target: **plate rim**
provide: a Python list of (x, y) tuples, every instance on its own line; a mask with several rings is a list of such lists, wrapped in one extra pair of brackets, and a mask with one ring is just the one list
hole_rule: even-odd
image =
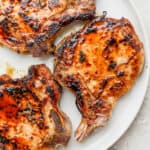
[[(134, 122), (138, 116), (138, 114), (139, 114), (144, 102), (145, 98), (147, 92), (150, 79), (150, 68), (149, 64), (145, 64), (147, 63), (144, 64), (146, 68), (146, 65), (148, 65), (146, 69), (147, 69), (147, 76), (148, 76), (145, 88), (145, 91), (143, 93), (143, 97), (141, 101), (141, 105), (140, 103), (139, 107), (134, 115), (133, 119), (131, 120), (130, 121), (128, 125), (125, 130), (121, 131), (119, 136), (110, 142), (110, 144), (105, 146), (106, 147), (102, 150), (107, 150), (113, 146), (115, 145), (115, 143), (119, 141), (127, 132)], [(132, 8), (137, 18), (138, 22), (139, 23), (142, 30), (142, 32), (144, 40), (144, 49), (149, 49), (150, 47), (150, 45), (148, 41), (148, 36), (146, 32), (146, 28), (142, 18), (141, 16), (142, 16), (138, 9), (135, 5), (135, 4), (132, 0), (128, 0), (125, 2), (129, 3), (129, 4)], [(148, 53), (149, 55), (150, 58), (150, 52)]]

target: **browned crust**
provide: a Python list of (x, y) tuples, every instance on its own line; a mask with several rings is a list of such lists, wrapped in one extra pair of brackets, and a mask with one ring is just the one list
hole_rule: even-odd
[[(74, 0), (71, 0), (66, 3), (68, 4), (63, 12), (57, 12), (51, 16), (46, 16), (46, 20), (44, 20), (40, 21), (40, 18), (34, 19), (28, 15), (27, 16), (25, 11), (29, 6), (29, 12), (31, 8), (32, 9), (33, 9), (31, 5), (33, 1), (26, 2), (22, 4), (20, 2), (16, 2), (16, 5), (21, 9), (18, 13), (18, 14), (13, 13), (13, 7), (9, 6), (8, 7), (4, 9), (2, 5), (0, 5), (1, 10), (0, 13), (1, 18), (0, 23), (0, 43), (18, 52), (19, 53), (31, 53), (33, 56), (38, 57), (48, 55), (53, 52), (53, 42), (55, 39), (56, 34), (61, 28), (75, 20), (87, 20), (92, 19), (95, 13), (95, 4), (94, 0), (88, 1), (86, 6), (85, 4), (86, 0), (81, 0), (79, 6), (76, 5), (80, 2), (76, 1), (77, 2), (71, 2)], [(51, 7), (52, 10), (57, 8), (55, 4), (53, 3), (52, 2)], [(19, 32), (20, 30), (19, 36), (18, 34), (14, 32)], [(38, 10), (43, 9), (41, 5), (41, 8), (37, 8), (40, 9)], [(47, 6), (45, 4), (44, 8), (49, 6)], [(18, 16), (15, 18), (14, 14)], [(10, 10), (9, 12), (7, 11)], [(44, 25), (47, 24), (49, 25)]]
[[(58, 146), (63, 145), (61, 146), (66, 146), (70, 138), (71, 134), (71, 124), (69, 118), (63, 113), (59, 107), (59, 101), (61, 96), (62, 90), (59, 84), (54, 80), (52, 75), (49, 69), (44, 65), (35, 65), (29, 68), (28, 75), (23, 78), (13, 80), (9, 76), (5, 75), (0, 76), (0, 114), (1, 112), (0, 121), (0, 131), (1, 129), (0, 138), (0, 148), (12, 150), (32, 150), (41, 149), (49, 150), (50, 148), (54, 150)], [(30, 126), (29, 132), (27, 137), (26, 133), (23, 129), (25, 127), (20, 125), (23, 124), (28, 127)], [(37, 143), (36, 147), (34, 142), (38, 142)], [(20, 134), (17, 134), (19, 130)], [(30, 133), (30, 138), (28, 137)], [(46, 115), (48, 112), (48, 116)], [(3, 128), (6, 127), (7, 129)]]
[(65, 38), (58, 46), (55, 52), (55, 64), (54, 75), (61, 85), (71, 90), (76, 96), (76, 103), (77, 107), (81, 113), (82, 117), (81, 123), (78, 127), (75, 132), (75, 136), (78, 141), (84, 140), (95, 128), (104, 126), (110, 118), (112, 110), (116, 102), (120, 97), (128, 92), (141, 72), (144, 64), (144, 58), (143, 43), (139, 39), (132, 25), (128, 19), (124, 18), (119, 19), (109, 18), (105, 18), (105, 14), (101, 17), (97, 17), (92, 21), (85, 26), (79, 31)]

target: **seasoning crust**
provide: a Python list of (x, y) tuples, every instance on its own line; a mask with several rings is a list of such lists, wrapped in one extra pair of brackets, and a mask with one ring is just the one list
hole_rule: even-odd
[(77, 107), (81, 113), (82, 117), (81, 123), (78, 127), (75, 132), (75, 136), (78, 141), (81, 141), (87, 137), (95, 128), (104, 126), (107, 122), (111, 116), (112, 110), (115, 105), (116, 101), (123, 95), (127, 93), (132, 86), (142, 70), (144, 62), (143, 45), (139, 39), (132, 25), (129, 20), (125, 18), (117, 19), (110, 18), (106, 18), (106, 13), (104, 13), (101, 17), (97, 17), (92, 21), (86, 25), (83, 29), (65, 38), (58, 46), (56, 50), (55, 57), (55, 66), (54, 75), (56, 80), (63, 86), (71, 90), (76, 96), (76, 103)]

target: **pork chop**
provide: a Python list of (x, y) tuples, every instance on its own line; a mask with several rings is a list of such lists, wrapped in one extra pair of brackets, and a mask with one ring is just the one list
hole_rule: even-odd
[(53, 51), (53, 42), (55, 38), (56, 33), (65, 25), (70, 23), (75, 20), (87, 20), (93, 17), (95, 12), (95, 0), (1, 0), (0, 3), (0, 43), (20, 53), (30, 53), (34, 56), (40, 56), (47, 55)]
[(5, 75), (0, 76), (0, 137), (0, 149), (11, 150), (53, 150), (59, 145), (65, 145), (68, 143), (71, 133), (71, 126), (70, 122), (68, 118), (60, 109), (58, 105), (61, 94), (61, 87), (54, 80), (52, 75), (49, 69), (44, 65), (35, 65), (30, 68), (28, 75), (23, 78), (19, 79), (11, 79), (9, 76)]
[(143, 48), (143, 44), (139, 39), (132, 25), (128, 19), (124, 18), (118, 19), (110, 18), (106, 18), (104, 13), (104, 15), (96, 18), (85, 26), (81, 31), (75, 33), (70, 36), (65, 38), (58, 46), (56, 50), (55, 57), (55, 71), (54, 75), (56, 80), (63, 86), (69, 89), (76, 94), (76, 104), (82, 116), (81, 122), (75, 132), (75, 136), (78, 141), (81, 141), (86, 138), (87, 135), (92, 132), (95, 128), (104, 126), (107, 122), (111, 116), (112, 110), (115, 105), (116, 101), (123, 95), (127, 93), (132, 86), (136, 79), (139, 75), (142, 69), (144, 61)]

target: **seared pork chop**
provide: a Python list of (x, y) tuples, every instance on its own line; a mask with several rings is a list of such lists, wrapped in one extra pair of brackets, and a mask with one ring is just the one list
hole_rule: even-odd
[(0, 76), (0, 137), (0, 149), (11, 150), (53, 150), (59, 145), (65, 145), (67, 144), (71, 134), (71, 125), (69, 120), (67, 116), (62, 112), (58, 106), (59, 100), (61, 96), (61, 89), (59, 85), (55, 82), (51, 73), (49, 69), (44, 65), (34, 65), (29, 70), (29, 74), (23, 78), (14, 80), (9, 77), (10, 76), (4, 75)]
[(61, 42), (57, 47), (55, 56), (56, 58), (54, 74), (56, 80), (63, 86), (69, 89), (75, 93), (76, 97), (76, 104), (78, 108), (82, 115), (82, 119), (80, 124), (75, 132), (75, 136), (78, 141), (81, 141), (86, 138), (87, 135), (92, 132), (95, 128), (104, 126), (111, 116), (112, 110), (115, 105), (116, 101), (123, 95), (127, 93), (132, 86), (136, 79), (139, 75), (142, 69), (144, 60), (143, 51), (143, 46), (136, 33), (132, 25), (128, 19), (123, 18), (119, 19), (107, 18), (103, 17), (98, 17), (88, 24), (80, 31), (68, 37)]
[(53, 51), (53, 42), (55, 38), (56, 33), (61, 29), (61, 27), (75, 20), (85, 20), (89, 19), (93, 17), (95, 12), (95, 0), (1, 0), (0, 3), (0, 43), (20, 53), (30, 53), (34, 56), (40, 56), (47, 55)]

